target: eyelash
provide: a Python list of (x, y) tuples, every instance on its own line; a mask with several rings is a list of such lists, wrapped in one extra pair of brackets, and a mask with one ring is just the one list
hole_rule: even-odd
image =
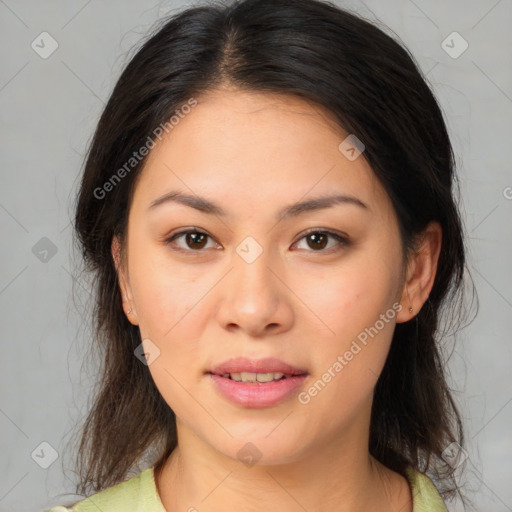
[[(313, 234), (319, 234), (326, 235), (333, 238), (339, 242), (339, 247), (332, 247), (328, 249), (314, 250), (309, 250), (306, 252), (315, 252), (328, 254), (341, 249), (341, 247), (346, 247), (350, 245), (350, 242), (348, 238), (342, 235), (329, 230), (315, 228), (306, 232), (296, 243), (297, 243), (309, 236)], [(193, 233), (194, 234), (202, 234), (213, 240), (211, 236), (207, 233), (197, 228), (191, 228), (177, 232), (164, 240), (164, 244), (170, 245), (175, 240), (185, 235)], [(173, 250), (195, 254), (206, 251), (204, 248), (199, 250), (178, 248), (171, 247)]]

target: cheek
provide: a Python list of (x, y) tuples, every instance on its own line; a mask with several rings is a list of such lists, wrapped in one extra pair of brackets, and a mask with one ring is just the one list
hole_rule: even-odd
[(184, 392), (183, 387), (200, 376), (203, 370), (198, 363), (202, 360), (201, 347), (202, 334), (211, 312), (204, 309), (207, 304), (205, 297), (215, 283), (215, 275), (205, 279), (204, 270), (185, 271), (170, 260), (162, 250), (152, 250), (139, 251), (133, 250), (130, 261), (130, 280), (136, 304), (140, 333), (143, 340), (149, 338), (158, 350), (158, 356), (149, 366), (155, 384), (164, 398), (171, 407), (190, 407), (190, 397)]
[[(321, 349), (313, 354), (317, 376), (322, 380), (333, 382), (329, 392), (324, 394), (325, 405), (342, 397), (345, 402), (354, 401), (354, 406), (371, 393), (385, 362), (390, 346), (395, 325), (396, 311), (393, 307), (396, 295), (398, 264), (373, 257), (373, 251), (366, 254), (361, 254), (343, 266), (329, 272), (329, 279), (321, 279), (320, 284), (304, 301), (317, 316), (313, 318), (315, 326), (320, 324), (320, 340), (318, 330), (310, 335), (321, 342)], [(310, 273), (309, 286), (315, 280)], [(307, 291), (303, 281), (302, 294)], [(334, 373), (336, 378), (329, 377)], [(331, 375), (324, 375), (330, 371)]]
[(367, 327), (373, 325), (380, 315), (390, 308), (396, 295), (396, 273), (391, 266), (381, 264), (373, 258), (355, 258), (351, 262), (336, 269), (322, 270), (323, 275), (328, 274), (328, 278), (322, 278), (311, 273), (306, 281), (303, 279), (295, 285), (295, 290), (300, 290), (297, 294), (303, 298), (304, 303), (310, 305), (317, 318), (313, 323), (319, 322), (322, 330), (326, 334), (326, 338), (347, 339), (355, 336)]
[(186, 327), (194, 329), (198, 327), (197, 318), (195, 322), (189, 321), (192, 315), (191, 311), (197, 306), (208, 289), (208, 284), (204, 278), (189, 272), (184, 272), (179, 267), (170, 263), (170, 259), (165, 257), (165, 251), (158, 250), (152, 252), (148, 250), (133, 254), (130, 264), (130, 279), (135, 299), (141, 334), (147, 337), (153, 337), (164, 341)]
[(130, 275), (131, 284), (135, 298), (141, 336), (143, 340), (149, 339), (155, 345), (148, 345), (158, 354), (147, 367), (157, 388), (169, 407), (175, 411), (180, 411), (180, 415), (186, 417), (198, 413), (186, 390), (201, 370), (197, 362), (201, 361), (200, 344), (202, 327), (198, 317), (202, 312), (200, 300), (207, 288), (206, 284), (191, 278), (190, 274), (178, 271), (174, 268), (159, 255), (153, 257), (149, 252), (141, 253), (132, 256)]

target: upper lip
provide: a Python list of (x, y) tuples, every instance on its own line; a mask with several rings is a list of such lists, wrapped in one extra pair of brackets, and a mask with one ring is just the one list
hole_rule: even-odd
[(293, 366), (275, 358), (250, 359), (243, 357), (228, 359), (208, 372), (219, 375), (245, 372), (256, 373), (282, 373), (286, 375), (300, 375), (307, 374), (307, 371)]

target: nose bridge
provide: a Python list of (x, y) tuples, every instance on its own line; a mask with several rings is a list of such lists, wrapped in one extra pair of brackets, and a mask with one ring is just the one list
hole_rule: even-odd
[(236, 287), (244, 286), (248, 289), (242, 290), (242, 294), (254, 290), (262, 297), (275, 288), (271, 282), (275, 277), (271, 269), (272, 265), (272, 259), (271, 249), (260, 244), (254, 236), (246, 236), (236, 248), (236, 255), (234, 255), (234, 266), (235, 266), (233, 279)]
[(263, 247), (253, 236), (247, 236), (235, 248), (236, 253), (233, 254), (232, 269), (221, 293), (222, 299), (219, 305), (218, 319), (224, 327), (236, 325), (252, 335), (257, 336), (263, 334), (268, 327), (283, 329), (288, 329), (293, 322), (293, 312), (287, 300), (285, 290), (280, 279), (276, 276), (279, 272), (276, 268), (276, 254), (272, 249)]

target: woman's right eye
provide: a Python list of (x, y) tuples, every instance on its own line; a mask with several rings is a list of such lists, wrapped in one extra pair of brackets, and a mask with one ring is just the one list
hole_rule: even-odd
[(173, 250), (178, 250), (188, 252), (201, 252), (206, 246), (207, 239), (211, 237), (204, 232), (200, 231), (196, 229), (188, 229), (176, 233), (167, 238), (164, 242), (170, 245), (176, 240), (182, 239), (185, 245), (177, 248), (172, 247)]

